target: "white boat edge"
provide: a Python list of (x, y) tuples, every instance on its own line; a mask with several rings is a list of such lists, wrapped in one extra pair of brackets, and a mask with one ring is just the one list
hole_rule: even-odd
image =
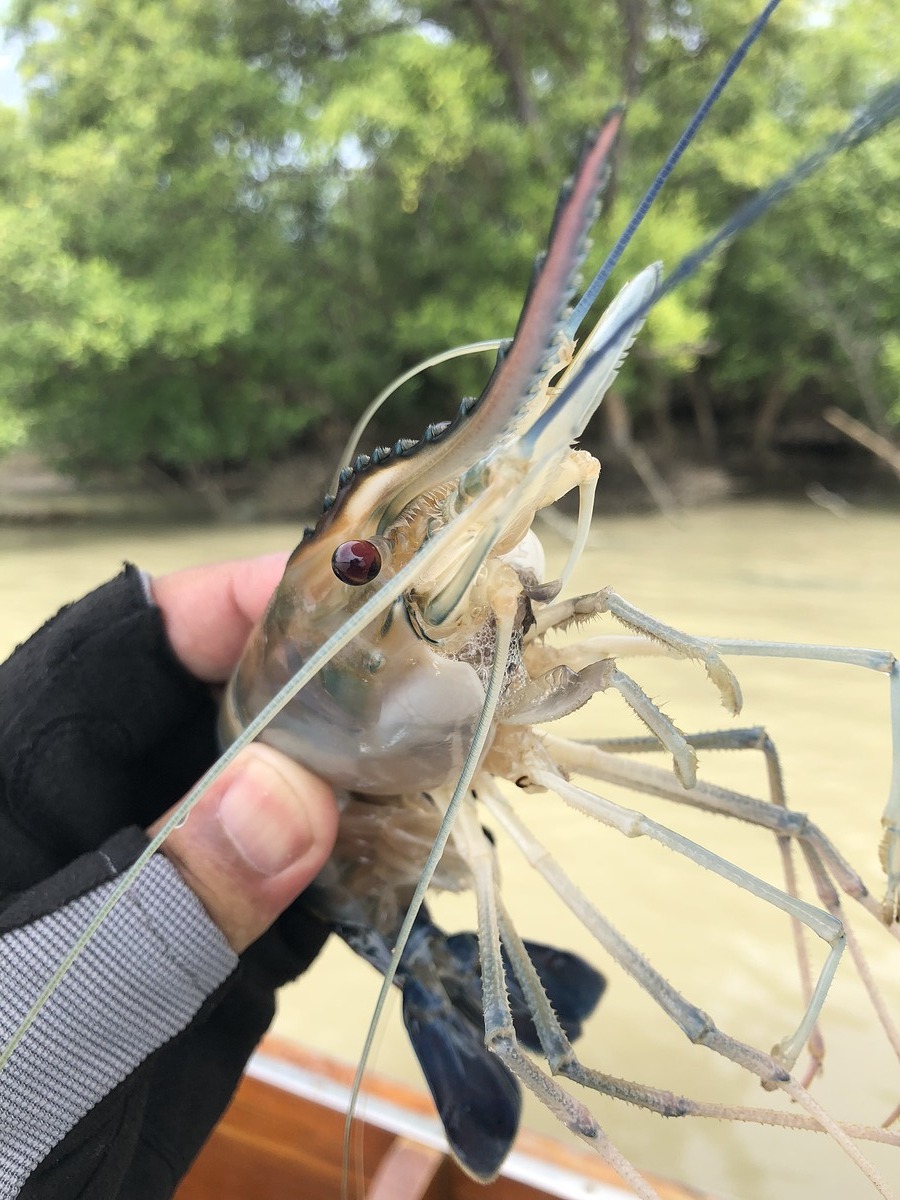
[[(619, 1187), (581, 1176), (574, 1172), (521, 1151), (512, 1150), (500, 1173), (505, 1177), (548, 1192), (561, 1200), (633, 1200), (633, 1194)], [(251, 1057), (245, 1072), (250, 1077), (294, 1095), (346, 1114), (350, 1093), (350, 1087), (295, 1064), (283, 1061), (261, 1050)], [(448, 1147), (438, 1120), (411, 1112), (382, 1098), (363, 1093), (359, 1103), (359, 1115), (367, 1121), (397, 1136), (404, 1136), (426, 1146), (447, 1153)]]

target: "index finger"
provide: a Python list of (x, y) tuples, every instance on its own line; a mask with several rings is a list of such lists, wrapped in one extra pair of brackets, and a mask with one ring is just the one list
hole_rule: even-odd
[(252, 629), (264, 612), (269, 600), (283, 573), (288, 556), (285, 551), (258, 557), (193, 567), (151, 579), (151, 595), (161, 611), (169, 640), (176, 655), (187, 669), (199, 679), (212, 683), (224, 682), (236, 664)]

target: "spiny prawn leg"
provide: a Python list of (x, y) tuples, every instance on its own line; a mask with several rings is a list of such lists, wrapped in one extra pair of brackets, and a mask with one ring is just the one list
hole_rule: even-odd
[(644, 637), (662, 645), (677, 656), (700, 661), (719, 692), (724, 707), (735, 716), (743, 705), (740, 687), (735, 676), (722, 660), (713, 642), (685, 634), (665, 624), (628, 602), (609, 587), (550, 607), (540, 615), (538, 628), (544, 633), (551, 628), (564, 628), (568, 624), (608, 613), (621, 623)]
[[(573, 883), (560, 866), (517, 817), (510, 806), (491, 782), (479, 781), (479, 796), (488, 810), (509, 835), (528, 861), (545, 879), (594, 937), (671, 1018), (692, 1042), (710, 1049), (750, 1071), (764, 1082), (781, 1088), (809, 1113), (814, 1123), (831, 1136), (887, 1200), (894, 1195), (871, 1162), (862, 1155), (851, 1139), (858, 1132), (841, 1128), (782, 1065), (770, 1056), (723, 1033), (708, 1014), (688, 1002), (602, 915)], [(579, 1072), (576, 1067), (572, 1076), (594, 1087), (589, 1073)], [(893, 1142), (896, 1136), (881, 1130), (880, 1140)], [(828, 915), (819, 913), (822, 923), (832, 922)], [(568, 1076), (571, 1067), (564, 1065), (560, 1071)], [(630, 1096), (637, 1103), (641, 1103), (635, 1093)], [(496, 985), (502, 989), (502, 974)]]
[[(498, 894), (496, 903), (501, 941), (508, 961), (524, 995), (551, 1072), (606, 1095), (668, 1117), (693, 1116), (764, 1124), (822, 1132), (822, 1127), (810, 1117), (793, 1112), (782, 1112), (766, 1108), (722, 1105), (700, 1101), (647, 1085), (615, 1077), (586, 1066), (579, 1060), (550, 1003), (524, 943), (518, 934)], [(848, 1136), (892, 1144), (900, 1144), (900, 1135), (865, 1126), (845, 1125), (844, 1129)]]
[[(461, 810), (454, 831), (454, 839), (470, 866), (476, 893), (486, 1047), (497, 1055), (511, 1073), (574, 1134), (589, 1144), (630, 1185), (641, 1200), (660, 1200), (659, 1195), (611, 1142), (587, 1108), (562, 1089), (519, 1048), (508, 998), (501, 948), (499, 897), (493, 847), (470, 810)], [(534, 982), (543, 999), (543, 1008), (552, 1015), (552, 1010), (534, 971)], [(561, 1028), (558, 1035), (565, 1040)]]
[[(566, 660), (575, 670), (586, 663), (605, 658), (626, 658), (667, 657), (679, 660), (683, 657), (668, 647), (642, 636), (629, 634), (605, 634), (583, 639), (565, 647)], [(551, 628), (561, 628), (565, 626), (544, 626), (540, 633), (536, 624), (526, 636), (525, 641), (530, 652), (535, 650), (534, 640), (544, 634)]]
[[(783, 776), (777, 749), (765, 728), (757, 726), (728, 730), (718, 730), (686, 734), (686, 740), (696, 750), (757, 750), (762, 753), (766, 766), (770, 804), (782, 809), (788, 809)], [(791, 926), (800, 983), (804, 1004), (809, 1006), (813, 993), (812, 969), (801, 923), (796, 917), (791, 917)], [(638, 754), (659, 749), (652, 738), (621, 738), (583, 740), (579, 743), (615, 754)], [(788, 834), (776, 831), (776, 838), (781, 859), (786, 891), (792, 896), (800, 897), (792, 849), (792, 839)], [(811, 1031), (807, 1045), (810, 1061), (801, 1078), (802, 1085), (807, 1088), (822, 1069), (825, 1050), (822, 1034), (817, 1024)], [(840, 918), (839, 903), (833, 908), (826, 905), (833, 915)], [(858, 950), (854, 939), (850, 944), (851, 952)], [(825, 900), (819, 888), (820, 899)]]
[(786, 893), (641, 813), (624, 807), (568, 782), (554, 771), (539, 769), (531, 773), (534, 781), (558, 795), (575, 808), (630, 837), (646, 836), (733, 883), (791, 916), (795, 916), (820, 937), (830, 949), (814, 990), (812, 999), (795, 1032), (780, 1044), (776, 1052), (777, 1061), (791, 1067), (808, 1039), (831, 985), (844, 945), (843, 924), (826, 913)]
[[(671, 720), (659, 709), (633, 679), (618, 669), (613, 659), (603, 658), (576, 671), (564, 662), (551, 667), (521, 687), (510, 697), (501, 713), (502, 722), (507, 725), (534, 725), (556, 720), (578, 710), (597, 692), (611, 689), (617, 691), (633, 711), (654, 735), (658, 744), (672, 754), (675, 773), (685, 788), (696, 783), (696, 755), (694, 750)], [(556, 656), (551, 650), (544, 655), (546, 661)]]
[[(730, 816), (755, 826), (770, 829), (776, 836), (782, 855), (788, 893), (796, 897), (798, 891), (790, 847), (793, 840), (799, 843), (820, 902), (842, 925), (853, 962), (892, 1048), (900, 1059), (900, 1033), (876, 984), (852, 928), (842, 908), (835, 883), (880, 922), (881, 910), (864, 883), (822, 831), (806, 815), (787, 808), (779, 760), (773, 741), (762, 727), (685, 735), (696, 749), (759, 749), (766, 758), (772, 803), (703, 782), (688, 790), (679, 787), (666, 770), (622, 758), (622, 754), (659, 750), (658, 744), (650, 737), (571, 740), (545, 734), (543, 746), (552, 759), (565, 769), (716, 814)], [(806, 946), (796, 918), (791, 918), (805, 1002), (809, 1003), (812, 996), (811, 974)], [(803, 1077), (804, 1085), (815, 1076), (823, 1052), (815, 1031), (807, 1045), (813, 1060)], [(896, 925), (888, 930), (897, 938)]]
[[(731, 816), (797, 841), (815, 852), (844, 892), (859, 903), (880, 922), (882, 910), (858, 874), (807, 814), (704, 782), (699, 782), (691, 789), (680, 789), (666, 771), (643, 762), (630, 761), (601, 747), (602, 739), (573, 741), (548, 734), (543, 737), (544, 751), (565, 769), (582, 773), (601, 780), (714, 813)], [(900, 929), (889, 927), (890, 934), (900, 941)], [(699, 744), (695, 734), (687, 738), (694, 746)], [(642, 742), (646, 739), (622, 739)]]
[[(776, 749), (767, 731), (761, 725), (734, 729), (693, 732), (684, 736), (696, 750), (730, 750), (757, 749), (762, 751), (768, 760), (767, 743), (773, 753)], [(659, 751), (659, 745), (655, 738), (643, 736), (617, 736), (582, 739), (571, 743), (583, 746), (592, 746), (614, 754), (639, 754)], [(772, 803), (779, 803), (773, 795)], [(780, 790), (783, 798), (783, 784)], [(780, 765), (777, 772), (780, 778)]]
[(889, 651), (787, 642), (771, 642), (722, 638), (694, 639), (662, 624), (630, 605), (609, 588), (600, 592), (549, 606), (539, 612), (532, 636), (538, 638), (551, 629), (561, 629), (606, 611), (642, 635), (629, 647), (613, 646), (612, 639), (592, 639), (565, 651), (565, 661), (575, 668), (587, 656), (593, 657), (606, 652), (649, 653), (640, 644), (643, 638), (654, 639), (661, 652), (700, 659), (721, 692), (724, 705), (734, 713), (740, 710), (741, 694), (736, 679), (720, 659), (719, 654), (764, 657), (795, 658), (857, 666), (885, 673), (889, 677), (892, 751), (892, 767), (888, 798), (882, 816), (881, 860), (887, 878), (881, 918), (888, 926), (900, 923), (900, 665), (895, 655)]
[(888, 798), (882, 817), (881, 861), (886, 877), (886, 888), (881, 917), (888, 926), (900, 922), (900, 665), (895, 655), (888, 651), (786, 642), (782, 643), (735, 639), (712, 638), (709, 643), (724, 654), (784, 658), (796, 658), (857, 666), (885, 673), (889, 677), (892, 745), (892, 767)]

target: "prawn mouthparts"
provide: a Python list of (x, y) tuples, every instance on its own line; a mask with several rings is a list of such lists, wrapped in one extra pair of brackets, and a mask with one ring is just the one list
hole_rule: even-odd
[[(624, 113), (610, 111), (560, 196), (546, 253), (538, 262), (515, 334), (479, 398), (463, 401), (455, 420), (355, 459), (301, 541), (228, 687), (220, 715), (224, 754), (121, 883), (56, 974), (0, 1060), (7, 1059), (66, 968), (163, 839), (246, 742), (258, 735), (328, 779), (338, 789), (343, 816), (334, 853), (305, 902), (385, 977), (380, 1007), (394, 982), (403, 992), (403, 1018), (458, 1162), (480, 1181), (497, 1175), (518, 1128), (522, 1086), (611, 1164), (635, 1194), (649, 1200), (657, 1193), (557, 1077), (666, 1115), (700, 1115), (827, 1132), (884, 1198), (893, 1193), (857, 1142), (900, 1142), (896, 1132), (836, 1122), (806, 1089), (816, 1070), (793, 1074), (805, 1046), (817, 1047), (817, 1022), (845, 947), (849, 947), (889, 1043), (900, 1054), (900, 1040), (861, 956), (839, 897), (847, 895), (896, 940), (900, 907), (900, 684), (896, 660), (887, 652), (694, 637), (636, 608), (610, 587), (575, 598), (560, 598), (588, 534), (599, 463), (573, 444), (596, 411), (653, 305), (740, 230), (834, 155), (876, 133), (900, 113), (900, 84), (893, 82), (840, 134), (763, 191), (663, 282), (660, 264), (652, 264), (627, 283), (576, 351), (569, 307)], [(627, 838), (649, 838), (774, 907), (821, 940), (825, 960), (816, 979), (800, 952), (803, 1016), (770, 1053), (720, 1030), (710, 1014), (677, 991), (569, 879), (518, 815), (507, 785), (552, 795)], [(730, 714), (741, 710), (741, 687), (724, 658), (743, 655), (812, 658), (861, 665), (889, 675), (896, 766), (884, 819), (887, 896), (880, 906), (822, 831), (786, 806), (776, 750), (759, 729), (685, 735), (618, 663), (631, 652), (694, 660)], [(572, 1045), (603, 994), (604, 978), (579, 956), (522, 939), (503, 904), (491, 827), (502, 830), (607, 953), (696, 1045), (724, 1057), (796, 1102), (790, 1111), (709, 1104), (582, 1065)], [(580, 780), (608, 783), (724, 815), (772, 831), (785, 857), (785, 884), (777, 888), (634, 809), (609, 801)], [(771, 793), (765, 801), (697, 780), (696, 750), (715, 747), (758, 749), (766, 756)], [(640, 731), (631, 739), (575, 741), (542, 728), (607, 692), (617, 693), (633, 712)], [(572, 551), (560, 579), (545, 580), (543, 554), (531, 527), (537, 514), (575, 490), (580, 514)], [(475, 892), (478, 933), (447, 935), (421, 904), (428, 888)], [(624, 627), (627, 636), (596, 635), (555, 648), (547, 635), (605, 617)], [(788, 854), (798, 841), (820, 906), (799, 898)], [(734, 70), (776, 5), (771, 2), (722, 75)], [(664, 749), (672, 770), (646, 766), (639, 754)]]

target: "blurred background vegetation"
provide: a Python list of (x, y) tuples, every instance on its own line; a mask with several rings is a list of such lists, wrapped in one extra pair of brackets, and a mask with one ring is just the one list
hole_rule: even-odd
[[(448, 345), (512, 333), (534, 253), (543, 243), (560, 182), (570, 170), (582, 137), (611, 103), (629, 98), (627, 125), (589, 268), (596, 266), (756, 11), (746, 0), (420, 0), (11, 0), (4, 23), (17, 57), (22, 96), (0, 111), (0, 446), (26, 446), (73, 471), (136, 470), (199, 490), (310, 446), (329, 458), (366, 402), (395, 374)], [(837, 455), (853, 446), (821, 419), (837, 403), (889, 447), (900, 442), (900, 138), (895, 128), (839, 159), (747, 233), (655, 312), (618, 386), (637, 433), (661, 463), (683, 458), (790, 476), (793, 452), (811, 447)], [(747, 196), (816, 145), (896, 70), (900, 55), (896, 0), (785, 2), (703, 129), (614, 277), (613, 287), (654, 257), (671, 266)], [(382, 423), (385, 438), (416, 434), (479, 388), (489, 364), (473, 359), (408, 386)]]

